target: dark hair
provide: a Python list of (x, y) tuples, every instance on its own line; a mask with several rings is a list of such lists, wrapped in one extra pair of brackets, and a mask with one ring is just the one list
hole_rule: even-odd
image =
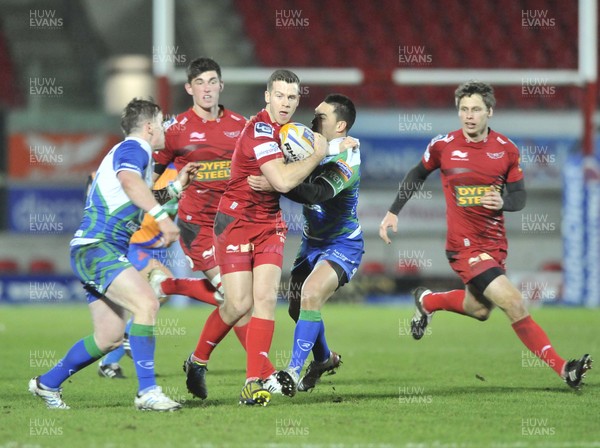
[(349, 131), (353, 125), (355, 121), (356, 115), (356, 110), (354, 105), (351, 99), (344, 95), (335, 93), (333, 94), (329, 94), (324, 100), (324, 102), (333, 106), (334, 108), (334, 112), (338, 121), (346, 121), (346, 131)]
[(455, 91), (455, 99), (456, 107), (458, 108), (460, 101), (463, 97), (469, 97), (475, 94), (479, 94), (482, 98), (485, 104), (488, 109), (495, 107), (496, 101), (493, 87), (489, 84), (473, 80), (470, 80), (460, 85)]
[(200, 57), (202, 58), (197, 58), (190, 62), (186, 70), (188, 82), (190, 82), (194, 79), (200, 75), (205, 72), (212, 71), (216, 72), (220, 81), (221, 79), (221, 69), (218, 63), (212, 59), (204, 57)]
[(289, 70), (283, 69), (279, 69), (272, 73), (268, 80), (267, 87), (267, 91), (271, 91), (274, 82), (279, 81), (283, 81), (289, 84), (296, 83), (300, 87), (300, 81), (297, 75)]
[(152, 99), (148, 100), (138, 99), (140, 98), (135, 98), (130, 101), (124, 109), (121, 116), (121, 128), (126, 136), (130, 135), (135, 130), (145, 121), (152, 121), (161, 111), (160, 107), (154, 103)]

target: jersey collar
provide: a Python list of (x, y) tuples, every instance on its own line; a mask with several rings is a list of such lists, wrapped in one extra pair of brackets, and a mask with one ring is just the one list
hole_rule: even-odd
[(125, 139), (126, 140), (133, 140), (139, 143), (145, 151), (151, 154), (152, 152), (152, 150), (150, 144), (146, 141), (137, 137), (130, 136)]

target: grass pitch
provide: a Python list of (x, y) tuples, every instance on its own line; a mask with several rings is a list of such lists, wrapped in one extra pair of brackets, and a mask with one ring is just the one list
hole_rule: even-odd
[[(208, 371), (209, 398), (204, 401), (193, 399), (186, 391), (182, 362), (194, 348), (201, 326), (213, 307), (197, 306), (181, 310), (166, 308), (159, 312), (156, 365), (159, 384), (168, 395), (184, 403), (184, 410), (170, 414), (139, 412), (132, 405), (137, 385), (131, 360), (122, 360), (127, 380), (111, 380), (98, 377), (94, 364), (65, 382), (63, 396), (71, 411), (50, 411), (26, 390), (28, 380), (56, 363), (75, 340), (90, 333), (91, 323), (86, 306), (0, 307), (0, 391), (0, 447), (86, 447), (315, 446), (502, 447), (600, 447), (600, 366), (590, 372), (582, 392), (573, 391), (522, 346), (502, 312), (496, 311), (485, 324), (449, 313), (438, 313), (422, 341), (411, 340), (409, 326), (412, 308), (329, 305), (323, 311), (330, 347), (342, 354), (344, 362), (337, 375), (326, 376), (312, 393), (299, 393), (293, 399), (276, 395), (267, 407), (243, 407), (236, 404), (244, 380), (245, 358), (234, 334), (229, 335), (214, 353)], [(600, 310), (547, 308), (532, 310), (533, 317), (545, 329), (558, 352), (566, 357), (578, 357), (589, 352), (600, 363)], [(270, 358), (277, 368), (284, 368), (290, 359), (293, 327), (284, 307), (280, 307)]]

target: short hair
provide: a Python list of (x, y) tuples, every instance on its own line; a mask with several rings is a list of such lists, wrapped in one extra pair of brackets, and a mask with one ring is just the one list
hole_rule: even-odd
[(345, 121), (347, 126), (346, 131), (350, 130), (354, 123), (356, 118), (356, 110), (354, 104), (350, 98), (342, 94), (333, 93), (335, 94), (329, 94), (324, 100), (324, 102), (333, 106), (334, 108), (334, 112), (336, 116), (338, 121)]
[(121, 128), (126, 136), (130, 135), (135, 130), (139, 128), (144, 121), (152, 121), (161, 111), (160, 107), (154, 103), (152, 99), (148, 100), (138, 99), (140, 98), (135, 98), (130, 101), (124, 109), (121, 116)]
[(272, 73), (268, 80), (267, 85), (267, 91), (271, 91), (274, 82), (279, 81), (283, 81), (289, 84), (297, 83), (300, 87), (300, 80), (296, 74), (289, 70), (283, 69), (279, 69)]
[(470, 80), (460, 85), (455, 91), (455, 102), (457, 109), (461, 99), (465, 97), (469, 97), (475, 94), (479, 94), (482, 98), (485, 104), (488, 109), (495, 107), (496, 101), (493, 88), (490, 84), (473, 80)]
[(205, 57), (201, 57), (195, 59), (191, 61), (186, 70), (188, 82), (190, 83), (191, 81), (200, 75), (205, 72), (212, 71), (216, 72), (220, 81), (221, 79), (221, 69), (218, 63), (213, 60), (213, 59)]

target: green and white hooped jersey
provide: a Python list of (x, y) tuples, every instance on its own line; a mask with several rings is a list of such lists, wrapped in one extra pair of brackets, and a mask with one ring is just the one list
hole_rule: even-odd
[[(349, 150), (334, 156), (327, 156), (309, 177), (308, 181), (313, 181), (319, 178), (324, 179), (333, 189), (336, 196), (319, 204), (303, 206), (303, 213), (305, 220), (303, 233), (305, 238), (316, 240), (329, 240), (339, 238), (356, 239), (363, 236), (357, 215), (360, 179), (360, 148)], [(344, 138), (331, 140), (330, 145), (339, 144)]]
[(146, 141), (133, 137), (128, 137), (122, 142), (114, 146), (104, 158), (101, 163), (86, 199), (86, 204), (81, 224), (70, 244), (72, 246), (91, 244), (98, 241), (108, 241), (125, 248), (129, 246), (130, 237), (139, 227), (144, 211), (134, 205), (123, 189), (117, 177), (117, 173), (121, 171), (132, 171), (138, 173), (150, 188), (152, 184), (152, 174), (153, 170), (152, 149)]

